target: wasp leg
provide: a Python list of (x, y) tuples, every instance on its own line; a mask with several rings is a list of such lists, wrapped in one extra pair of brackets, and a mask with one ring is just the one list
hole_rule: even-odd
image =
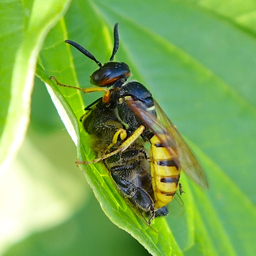
[(112, 143), (106, 148), (105, 153), (109, 151), (117, 142), (118, 141), (118, 137), (120, 137), (121, 141), (122, 140), (126, 139), (127, 135), (127, 133), (125, 129), (121, 128), (120, 127), (114, 135), (112, 141)]
[(179, 183), (179, 192), (181, 196), (184, 192), (185, 194), (185, 191), (183, 191), (182, 185), (183, 184)]
[(102, 99), (104, 103), (108, 103), (110, 101), (111, 91), (109, 89), (100, 87), (81, 88), (73, 86), (67, 85), (61, 83), (53, 76), (51, 76), (50, 79), (53, 79), (56, 83), (58, 85), (64, 87), (76, 89), (82, 91), (83, 93), (87, 93), (103, 91), (104, 93), (103, 97), (102, 98)]
[(152, 219), (155, 217), (154, 204), (153, 200), (152, 199), (148, 193), (143, 189), (139, 187), (138, 187), (133, 183), (132, 182), (127, 180), (120, 176), (121, 175), (117, 172), (113, 172), (112, 170), (111, 174), (115, 182), (125, 195), (127, 197), (133, 202), (134, 202), (137, 207), (146, 212), (150, 212), (150, 217), (148, 221), (149, 225), (150, 224)]
[(89, 164), (99, 162), (116, 154), (122, 152), (128, 148), (134, 141), (136, 141), (140, 135), (144, 132), (145, 128), (145, 126), (141, 125), (140, 127), (135, 130), (133, 134), (122, 143), (119, 148), (109, 153), (104, 155), (99, 158), (95, 159), (94, 160), (90, 162), (80, 161), (76, 161), (77, 164)]

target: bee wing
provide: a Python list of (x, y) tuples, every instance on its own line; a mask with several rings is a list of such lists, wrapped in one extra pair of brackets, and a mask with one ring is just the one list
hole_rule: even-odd
[[(196, 159), (194, 155), (181, 136), (174, 125), (173, 125), (159, 105), (155, 100), (154, 102), (158, 118), (151, 114), (147, 109), (144, 104), (131, 98), (126, 101), (130, 108), (134, 111), (149, 128), (159, 139), (163, 145), (171, 150), (170, 154), (176, 159), (180, 162), (183, 172), (190, 178), (199, 185), (205, 189), (209, 187), (207, 179), (200, 165)], [(164, 140), (163, 136), (164, 134)]]

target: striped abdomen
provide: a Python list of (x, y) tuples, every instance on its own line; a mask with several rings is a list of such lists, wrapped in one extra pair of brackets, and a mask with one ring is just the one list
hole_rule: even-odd
[(155, 202), (155, 208), (158, 209), (166, 205), (171, 202), (179, 186), (179, 180), (181, 168), (172, 158), (167, 148), (163, 146), (158, 138), (154, 135), (150, 140), (151, 144), (151, 170), (152, 184), (154, 192)]

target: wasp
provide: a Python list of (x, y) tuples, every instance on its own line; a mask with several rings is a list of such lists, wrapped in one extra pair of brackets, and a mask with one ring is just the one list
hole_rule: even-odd
[[(115, 55), (119, 47), (118, 22), (114, 27), (114, 47), (109, 61), (102, 65), (91, 53), (75, 42), (68, 40), (64, 41), (71, 45), (96, 63), (99, 67), (90, 77), (91, 84), (98, 86), (84, 89), (59, 83), (55, 77), (52, 77), (58, 85), (78, 89), (85, 93), (100, 91), (104, 92), (103, 96), (85, 108), (85, 114), (81, 117), (81, 121), (85, 130), (94, 137), (94, 143), (92, 146), (97, 154), (97, 158), (92, 161), (94, 163), (102, 161), (110, 172), (113, 179), (118, 187), (127, 198), (143, 213), (149, 216), (149, 224), (154, 217), (168, 215), (167, 205), (172, 201), (178, 189), (181, 185), (179, 182), (181, 170), (189, 177), (199, 185), (204, 188), (208, 188), (208, 181), (200, 165), (191, 151), (175, 127), (165, 114), (148, 89), (143, 85), (136, 81), (126, 82), (131, 74), (129, 67), (126, 63), (113, 61)], [(150, 146), (150, 155), (146, 147), (147, 142)], [(77, 161), (78, 164), (85, 164), (89, 162)]]

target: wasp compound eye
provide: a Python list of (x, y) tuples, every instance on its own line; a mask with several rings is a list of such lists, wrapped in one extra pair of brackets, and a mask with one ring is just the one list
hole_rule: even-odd
[(122, 78), (126, 80), (130, 75), (130, 71), (128, 65), (124, 63), (120, 62), (108, 62), (101, 67), (97, 70), (91, 75), (90, 80), (91, 84), (99, 86), (110, 86), (114, 84), (114, 83)]

